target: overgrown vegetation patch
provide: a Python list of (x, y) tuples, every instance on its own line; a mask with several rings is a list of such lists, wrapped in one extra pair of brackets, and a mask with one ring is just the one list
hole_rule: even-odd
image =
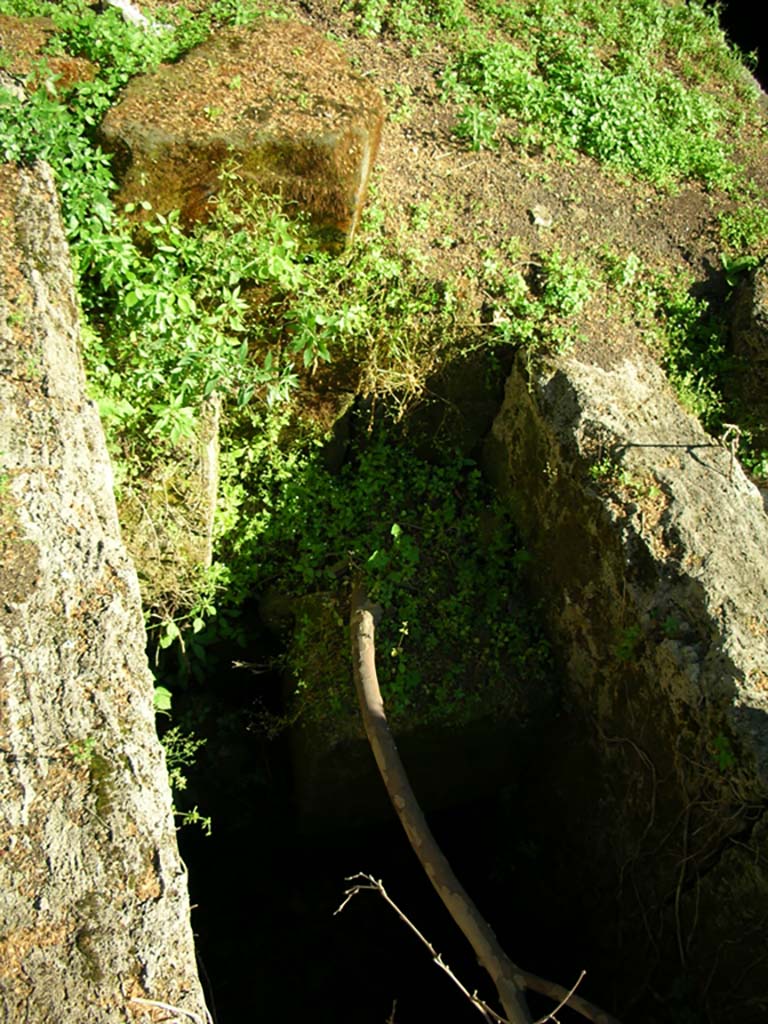
[(379, 627), (380, 675), (392, 717), (401, 724), (446, 719), (461, 721), (490, 710), (521, 707), (521, 687), (546, 690), (548, 656), (534, 613), (527, 607), (520, 572), (526, 560), (510, 521), (472, 461), (446, 450), (425, 458), (391, 423), (363, 431), (337, 474), (324, 467), (322, 449), (310, 443), (282, 451), (278, 435), (266, 444), (267, 431), (259, 424), (252, 440), (229, 455), (227, 494), (242, 526), (223, 540), (221, 558), (230, 570), (229, 594), (261, 594), (291, 634), (286, 665), (306, 714), (333, 722), (334, 713), (354, 707), (347, 657), (348, 592), (353, 578), (365, 583), (369, 594), (386, 612)]
[(498, 148), (503, 142), (524, 150), (553, 145), (561, 158), (578, 151), (608, 165), (665, 186), (690, 178), (721, 188), (734, 182), (736, 174), (731, 148), (731, 135), (756, 113), (755, 98), (746, 87), (741, 60), (727, 44), (713, 8), (703, 3), (673, 4), (658, 0), (597, 5), (590, 0), (482, 0), (464, 5), (460, 0), (423, 5), (407, 0), (362, 0), (356, 5), (358, 30), (366, 36), (390, 33), (429, 48), (437, 33), (450, 52), (440, 76), (444, 98), (460, 105), (455, 133), (473, 149)]

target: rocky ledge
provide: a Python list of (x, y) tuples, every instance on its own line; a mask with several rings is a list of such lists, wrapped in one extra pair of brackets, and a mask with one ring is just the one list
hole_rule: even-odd
[(768, 522), (760, 493), (744, 474), (729, 438), (713, 439), (680, 405), (661, 371), (642, 349), (621, 354), (597, 345), (535, 364), (521, 360), (508, 380), (505, 399), (485, 447), (487, 469), (510, 503), (532, 556), (531, 582), (545, 612), (561, 671), (568, 740), (554, 747), (542, 791), (542, 817), (557, 821), (558, 835), (568, 835), (569, 848), (582, 847), (583, 875), (570, 881), (596, 914), (602, 898), (619, 911), (605, 943), (619, 951), (616, 969), (631, 988), (627, 975), (655, 970), (673, 977), (682, 960), (710, 993), (730, 991), (729, 977), (740, 973), (739, 1005), (761, 1005), (768, 991), (766, 972), (754, 961), (757, 930), (768, 911), (768, 839), (764, 811), (768, 794)]

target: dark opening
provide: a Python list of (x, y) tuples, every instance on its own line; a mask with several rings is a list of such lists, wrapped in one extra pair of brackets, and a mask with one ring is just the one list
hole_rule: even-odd
[(757, 62), (753, 73), (764, 89), (768, 86), (768, 46), (766, 46), (766, 30), (764, 21), (760, 18), (758, 6), (751, 0), (724, 0), (720, 6), (720, 21), (729, 38), (744, 54), (750, 54), (757, 50)]
[[(185, 802), (214, 817), (211, 837), (192, 825), (179, 830), (180, 851), (189, 871), (193, 927), (214, 1024), (277, 1020), (321, 1024), (413, 1024), (436, 1021), (473, 1024), (480, 1016), (394, 912), (373, 891), (359, 894), (335, 917), (350, 875), (364, 871), (383, 881), (387, 891), (466, 985), (499, 1009), (491, 982), (430, 885), (387, 799), (367, 743), (354, 756), (371, 771), (364, 784), (375, 809), (368, 824), (354, 826), (344, 823), (344, 809), (326, 824), (317, 814), (299, 812), (290, 729), (268, 739), (260, 725), (263, 711), (281, 712), (284, 686), (278, 676), (260, 668), (274, 653), (274, 638), (260, 627), (256, 608), (252, 609), (253, 649), (208, 651), (212, 678), (175, 696), (174, 720), (208, 738), (192, 772)], [(611, 1012), (625, 1009), (628, 1000), (615, 952), (602, 949), (606, 916), (615, 912), (613, 891), (600, 895), (576, 861), (580, 824), (566, 811), (564, 794), (578, 786), (593, 794), (600, 785), (582, 737), (585, 724), (568, 715), (553, 714), (545, 732), (500, 760), (496, 777), (475, 785), (475, 795), (441, 790), (443, 780), (473, 774), (473, 765), (462, 761), (462, 729), (446, 733), (444, 749), (432, 745), (426, 764), (417, 765), (405, 739), (400, 749), (434, 833), (457, 874), (513, 960), (527, 970), (570, 987), (584, 968), (589, 972), (579, 992)], [(624, 1024), (672, 1020), (647, 1013), (647, 1007), (623, 1017)], [(554, 1009), (551, 1001), (528, 995), (534, 1019)], [(565, 1009), (557, 1014), (561, 1024), (584, 1019)], [(232, 668), (233, 657), (253, 667)], [(563, 773), (563, 751), (569, 752), (569, 768)], [(498, 743), (498, 733), (489, 732), (488, 744)]]
[[(473, 1024), (479, 1014), (431, 959), (429, 953), (376, 892), (361, 893), (336, 917), (349, 876), (362, 871), (382, 880), (388, 892), (471, 991), (475, 989), (496, 1008), (493, 986), (428, 882), (393, 812), (365, 828), (306, 826), (295, 813), (287, 737), (265, 745), (245, 726), (239, 736), (212, 731), (194, 794), (215, 815), (211, 837), (187, 827), (179, 835), (182, 856), (189, 867), (193, 925), (216, 1024), (253, 1020), (311, 1021), (315, 1024), (384, 1024), (392, 1017), (399, 1024), (433, 1021)], [(586, 966), (590, 977), (580, 986), (582, 994), (609, 1008), (614, 997), (608, 968), (591, 942), (600, 916), (584, 919), (578, 899), (568, 900), (571, 866), (565, 854), (567, 843), (536, 833), (537, 801), (533, 788), (546, 752), (542, 747), (523, 776), (480, 798), (436, 811), (426, 808), (431, 826), (461, 880), (495, 930), (509, 955), (528, 970), (570, 986)], [(552, 1003), (533, 996), (528, 999), (535, 1017), (553, 1009)], [(223, 776), (216, 763), (228, 763), (235, 776)], [(561, 1024), (583, 1019), (561, 1010)], [(248, 791), (243, 779), (262, 781)]]

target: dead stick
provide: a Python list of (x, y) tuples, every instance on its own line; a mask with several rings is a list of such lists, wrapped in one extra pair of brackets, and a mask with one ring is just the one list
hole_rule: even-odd
[(525, 988), (555, 1000), (559, 1000), (570, 1009), (596, 1024), (622, 1024), (618, 1019), (580, 996), (569, 992), (565, 987), (559, 984), (537, 976), (526, 971), (521, 972)]
[(472, 946), (481, 964), (490, 975), (510, 1024), (531, 1024), (532, 1020), (524, 997), (522, 972), (512, 963), (501, 948), (495, 935), (458, 880), (432, 834), (410, 785), (386, 719), (375, 668), (374, 621), (371, 608), (361, 587), (355, 586), (352, 596), (350, 624), (354, 679), (366, 732), (387, 791), (412, 846), (433, 886), (456, 923)]
[(366, 889), (377, 891), (403, 922), (407, 925), (429, 952), (435, 964), (443, 970), (465, 996), (481, 1013), (490, 1024), (505, 1024), (504, 1020), (474, 994), (467, 989), (431, 943), (389, 895), (381, 881), (368, 874), (362, 872), (346, 878), (348, 882), (364, 880), (345, 890), (344, 899), (333, 915), (339, 914), (356, 894)]
[(512, 963), (501, 948), (493, 932), (459, 882), (435, 840), (412, 790), (387, 722), (375, 667), (375, 626), (372, 607), (363, 588), (356, 584), (352, 593), (350, 626), (354, 680), (366, 732), (387, 791), (414, 850), (434, 887), (457, 925), (473, 947), (481, 964), (491, 976), (510, 1024), (530, 1024), (531, 1018), (522, 992), (527, 989), (560, 1001), (595, 1024), (621, 1024), (616, 1018), (563, 986), (524, 971)]

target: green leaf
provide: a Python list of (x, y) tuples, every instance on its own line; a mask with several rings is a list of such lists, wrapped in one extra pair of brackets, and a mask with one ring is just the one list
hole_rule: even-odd
[(159, 646), (163, 649), (169, 648), (181, 635), (180, 630), (174, 621), (168, 621), (165, 625), (163, 633), (159, 640)]
[(156, 686), (154, 690), (153, 704), (156, 713), (170, 715), (172, 700), (172, 694), (165, 686)]

